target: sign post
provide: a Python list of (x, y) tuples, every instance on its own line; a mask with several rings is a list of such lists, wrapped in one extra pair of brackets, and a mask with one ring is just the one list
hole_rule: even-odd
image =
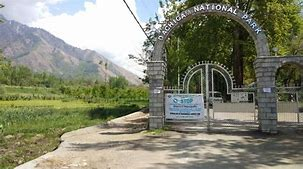
[(166, 120), (187, 120), (202, 121), (204, 117), (204, 106), (203, 95), (201, 94), (166, 94), (165, 102), (165, 112), (166, 112), (165, 116)]

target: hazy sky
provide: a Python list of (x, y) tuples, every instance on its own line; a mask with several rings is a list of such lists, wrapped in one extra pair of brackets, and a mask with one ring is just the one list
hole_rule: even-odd
[[(143, 42), (146, 38), (126, 7), (122, 0), (0, 0), (0, 3), (6, 5), (0, 11), (7, 19), (12, 19), (33, 27), (43, 28), (71, 45), (85, 49), (90, 49), (95, 50), (104, 55), (119, 65), (141, 76), (143, 75), (142, 71), (143, 67), (138, 65), (132, 61), (128, 59), (128, 54), (138, 55), (141, 51), (141, 47)], [(126, 0), (130, 7), (143, 25), (150, 17), (154, 17), (157, 12), (159, 7), (158, 0)]]

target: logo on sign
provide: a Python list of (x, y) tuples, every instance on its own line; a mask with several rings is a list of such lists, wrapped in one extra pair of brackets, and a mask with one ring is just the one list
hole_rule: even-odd
[(185, 103), (189, 104), (193, 102), (193, 98), (183, 98), (177, 99), (179, 98), (174, 98), (173, 101), (174, 103), (181, 104), (185, 104)]

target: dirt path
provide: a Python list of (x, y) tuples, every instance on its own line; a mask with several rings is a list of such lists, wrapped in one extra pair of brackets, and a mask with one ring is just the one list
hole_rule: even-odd
[[(264, 135), (254, 131), (244, 132), (234, 132), (227, 134), (220, 134), (194, 133), (190, 134), (167, 131), (158, 135), (154, 135), (143, 131), (139, 132), (140, 128), (135, 129), (125, 128), (119, 125), (112, 125), (111, 127), (97, 126), (90, 127), (64, 134), (62, 138), (64, 141), (56, 151), (49, 153), (21, 166), (16, 169), (29, 169), (33, 168), (42, 169), (124, 169), (174, 169), (178, 168), (187, 169), (220, 169), (237, 168), (241, 169), (270, 168), (289, 168), (303, 168), (303, 132), (299, 131), (287, 131), (274, 136)], [(126, 118), (117, 120), (122, 123)], [(139, 114), (133, 116), (135, 117)]]

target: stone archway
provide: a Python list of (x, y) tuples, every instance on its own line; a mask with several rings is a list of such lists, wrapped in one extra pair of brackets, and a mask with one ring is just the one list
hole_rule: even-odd
[(303, 66), (303, 56), (285, 56), (283, 57), (258, 57), (255, 62), (255, 68), (258, 86), (257, 91), (258, 96), (257, 96), (259, 104), (258, 105), (259, 115), (258, 113), (259, 127), (262, 132), (277, 133), (277, 104), (275, 80), (277, 71), (283, 64), (288, 63), (296, 63)]
[(250, 16), (239, 9), (235, 7), (225, 4), (207, 3), (197, 5), (186, 10), (177, 15), (175, 18), (167, 22), (160, 30), (160, 34), (157, 39), (154, 49), (153, 58), (152, 56), (152, 61), (163, 61), (163, 50), (165, 42), (172, 33), (174, 29), (186, 22), (197, 16), (202, 15), (212, 15), (210, 14), (222, 16), (231, 19), (237, 22), (245, 28), (248, 32), (254, 41), (256, 48), (257, 56), (269, 56), (269, 49), (267, 39), (264, 32), (254, 19), (250, 17)]
[(190, 8), (180, 13), (175, 17), (169, 21), (160, 29), (160, 33), (155, 44), (153, 54), (150, 62), (147, 63), (147, 71), (149, 76), (150, 82), (150, 87), (149, 110), (150, 114), (149, 121), (149, 129), (159, 128), (163, 127), (164, 123), (164, 94), (163, 89), (164, 79), (166, 71), (166, 56), (164, 48), (164, 45), (169, 36), (171, 35), (174, 29), (193, 18), (202, 15), (216, 15), (223, 16), (227, 18), (231, 19), (237, 22), (245, 28), (248, 32), (254, 41), (257, 53), (258, 58), (262, 57), (269, 56), (269, 51), (267, 39), (262, 29), (256, 21), (247, 14), (235, 7), (225, 4), (207, 3), (203, 3)]

